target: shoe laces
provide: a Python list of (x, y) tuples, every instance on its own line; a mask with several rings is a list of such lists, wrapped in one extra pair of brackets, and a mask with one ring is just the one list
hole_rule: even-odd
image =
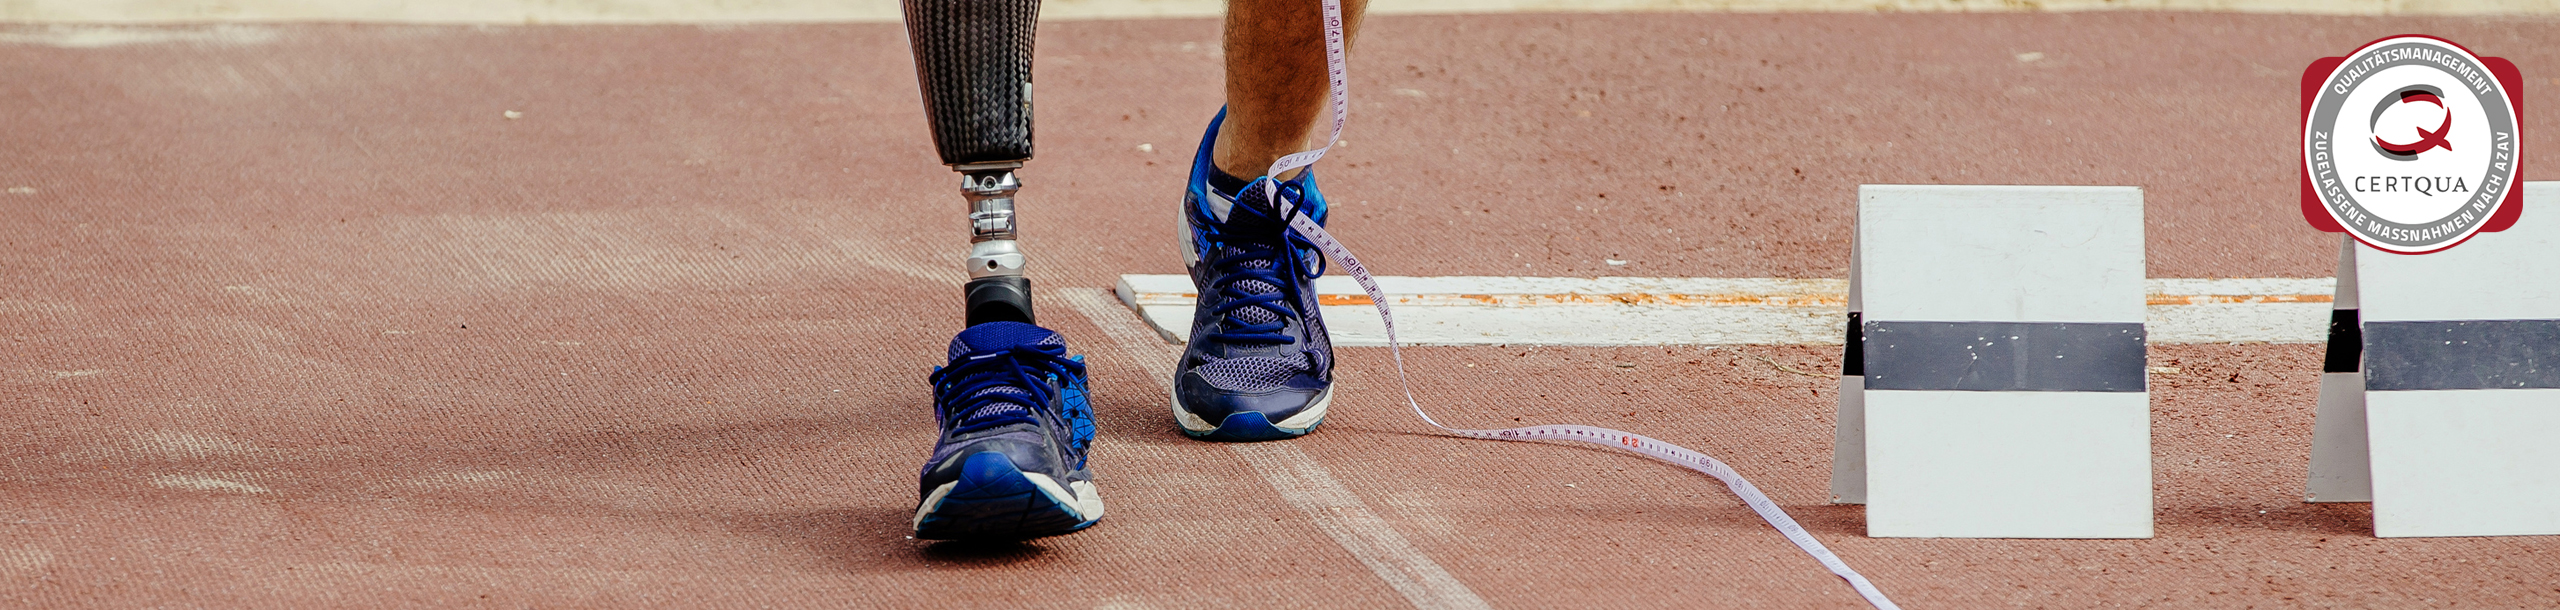
[[(1211, 313), (1225, 322), (1210, 338), (1216, 341), (1261, 344), (1286, 344), (1295, 340), (1284, 332), (1290, 320), (1302, 318), (1295, 306), (1303, 302), (1299, 284), (1319, 277), (1326, 271), (1326, 261), (1317, 253), (1317, 245), (1288, 227), (1293, 217), (1307, 215), (1304, 205), (1290, 205), (1274, 226), (1265, 227), (1262, 222), (1234, 222), (1238, 213), (1269, 217), (1269, 212), (1245, 202), (1246, 194), (1259, 192), (1262, 182), (1273, 180), (1269, 176), (1255, 178), (1240, 191), (1227, 223), (1205, 223), (1211, 245), (1225, 250), (1213, 265), (1219, 272), (1209, 287), (1223, 297)], [(1303, 201), (1303, 188), (1295, 182), (1278, 182), (1278, 197), (1284, 201)], [(1281, 237), (1275, 241), (1263, 235), (1228, 235), (1245, 230), (1275, 230)]]
[[(1052, 395), (1060, 390), (1051, 385), (1070, 375), (1083, 373), (1084, 364), (1067, 357), (1064, 344), (1031, 345), (967, 352), (953, 359), (951, 364), (934, 371), (928, 378), (939, 390), (941, 418), (947, 433), (966, 433), (1017, 424), (1042, 424), (1038, 414), (1051, 411)], [(1064, 417), (1062, 413), (1049, 412), (1051, 416)]]

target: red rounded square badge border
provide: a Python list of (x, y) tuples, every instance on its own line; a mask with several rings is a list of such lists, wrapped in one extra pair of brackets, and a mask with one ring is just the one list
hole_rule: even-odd
[[(2322, 57), (2307, 66), (2301, 78), (2300, 99), (2300, 127), (2303, 131), (2297, 133), (2296, 148), (2303, 155), (2295, 164), (2300, 176), (2300, 209), (2305, 220), (2314, 228), (2325, 232), (2346, 233), (2347, 229), (2336, 222), (2318, 196), (2308, 168), (2308, 150), (2300, 150), (2299, 140), (2308, 132), (2310, 114), (2319, 90), (2347, 57)], [(2523, 119), (2524, 83), (2521, 73), (2514, 63), (2504, 58), (2474, 55), (2504, 87), (2514, 115), (2518, 118), (2516, 128), (2520, 142), (2525, 128)], [(2511, 186), (2498, 209), (2477, 232), (2499, 232), (2511, 227), (2521, 215), (2523, 190), (2520, 183)], [(2519, 154), (2515, 160), (2517, 181), (2522, 182), (2524, 157)], [(2423, 35), (2405, 35), (2380, 38), (2376, 41)]]

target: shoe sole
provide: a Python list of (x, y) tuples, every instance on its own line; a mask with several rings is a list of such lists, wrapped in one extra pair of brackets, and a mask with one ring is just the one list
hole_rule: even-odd
[(1178, 395), (1172, 398), (1171, 406), (1179, 427), (1186, 436), (1198, 440), (1228, 442), (1258, 442), (1295, 438), (1312, 432), (1321, 424), (1330, 402), (1333, 388), (1327, 387), (1310, 405), (1298, 413), (1278, 423), (1270, 422), (1264, 414), (1253, 412), (1233, 413), (1214, 425), (1184, 407)]
[(937, 487), (921, 501), (913, 523), (916, 538), (932, 540), (1024, 539), (1073, 533), (1092, 526), (1103, 516), (1103, 504), (1093, 483), (1080, 481), (1062, 487), (1049, 475), (1022, 472), (1004, 454), (989, 452), (968, 456), (959, 479)]

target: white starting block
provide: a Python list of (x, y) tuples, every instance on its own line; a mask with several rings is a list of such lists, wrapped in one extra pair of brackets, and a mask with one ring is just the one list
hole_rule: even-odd
[(2147, 538), (2153, 535), (2151, 460), (2146, 366), (2142, 191), (2133, 187), (1985, 186), (1892, 186), (1862, 185), (1848, 301), (1852, 319), (1842, 381), (1832, 485), (1836, 503), (1864, 503), (1870, 537), (2065, 538)]
[(2508, 231), (2478, 234), (2452, 249), (2421, 255), (2393, 255), (2347, 242), (2342, 252), (2329, 358), (2321, 386), (2309, 480), (2309, 502), (2372, 502), (2377, 537), (2532, 535), (2560, 534), (2560, 182), (2524, 183), (2524, 214)]

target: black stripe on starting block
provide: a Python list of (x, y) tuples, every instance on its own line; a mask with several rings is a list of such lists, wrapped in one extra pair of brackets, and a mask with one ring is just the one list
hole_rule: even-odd
[(1842, 369), (1842, 376), (1863, 376), (1865, 369), (1863, 361), (1864, 351), (1862, 343), (1862, 319), (1861, 312), (1851, 311), (1848, 318)]
[(2146, 391), (2146, 329), (2138, 323), (1893, 322), (1866, 321), (1863, 325), (1865, 388), (1871, 390), (2117, 392)]
[(2363, 346), (2363, 336), (2359, 321), (2359, 309), (2334, 309), (2329, 329), (2323, 369), (2323, 373), (2358, 373)]
[(2362, 328), (2367, 391), (2414, 390), (2544, 389), (2560, 388), (2560, 320), (2474, 320), (2444, 321), (2368, 322)]

